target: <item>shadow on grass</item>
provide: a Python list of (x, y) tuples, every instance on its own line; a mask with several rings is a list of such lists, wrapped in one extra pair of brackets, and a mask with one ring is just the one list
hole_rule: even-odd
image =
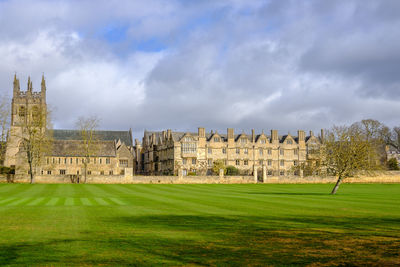
[(249, 194), (253, 194), (270, 195), (291, 195), (298, 196), (305, 195), (303, 196), (312, 195), (320, 196), (324, 195), (328, 196), (332, 195), (329, 192), (325, 193), (311, 193), (307, 192), (303, 193), (299, 193), (281, 192), (242, 192), (240, 193)]
[[(79, 238), (44, 240), (40, 242), (28, 242), (5, 244), (0, 244), (0, 264), (32, 265), (58, 265), (62, 263), (70, 265), (181, 265), (227, 265), (231, 266), (296, 265), (306, 265), (312, 263), (319, 265), (400, 265), (400, 250), (399, 218), (361, 218), (309, 216), (284, 218), (278, 217), (222, 216), (180, 215), (156, 215), (154, 216), (140, 216), (116, 217), (97, 222), (104, 226), (98, 230), (82, 231)], [(395, 229), (385, 234), (388, 228)]]

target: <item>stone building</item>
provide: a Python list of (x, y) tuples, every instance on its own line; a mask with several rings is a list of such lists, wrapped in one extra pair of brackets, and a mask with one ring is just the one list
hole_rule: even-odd
[[(105, 179), (110, 176), (121, 176), (125, 177), (134, 175), (135, 163), (133, 152), (132, 131), (94, 131), (94, 147), (93, 152), (88, 159), (83, 152), (84, 143), (79, 130), (71, 130), (47, 129), (46, 124), (39, 126), (50, 136), (51, 144), (48, 150), (43, 152), (43, 158), (38, 168), (34, 170), (37, 176), (54, 177), (63, 177), (78, 178), (82, 176), (84, 172), (84, 165), (86, 168), (88, 177), (93, 176), (104, 176)], [(28, 78), (28, 87), (26, 92), (21, 91), (19, 81), (14, 75), (14, 82), (13, 95), (11, 109), (11, 123), (7, 143), (4, 166), (15, 167), (16, 171), (16, 178), (28, 177), (29, 171), (26, 153), (23, 148), (22, 143), (27, 134), (26, 131), (26, 126), (43, 112), (47, 112), (46, 97), (46, 85), (44, 77), (42, 77), (41, 88), (41, 92), (33, 92), (32, 82)], [(84, 164), (86, 159), (88, 164)]]
[(287, 135), (278, 135), (278, 130), (272, 130), (270, 136), (264, 133), (256, 134), (253, 129), (250, 134), (243, 133), (235, 134), (233, 129), (227, 129), (226, 135), (215, 132), (206, 133), (205, 128), (198, 128), (198, 132), (174, 132), (170, 130), (158, 132), (145, 131), (142, 144), (136, 141), (137, 172), (146, 175), (176, 175), (180, 169), (183, 175), (194, 173), (202, 175), (211, 174), (213, 165), (216, 160), (222, 160), (225, 166), (235, 166), (243, 174), (251, 174), (255, 171), (266, 169), (267, 175), (274, 176), (283, 176), (291, 174), (302, 175), (297, 167), (308, 159), (312, 159), (313, 152), (321, 144), (323, 133), (318, 137), (311, 132), (307, 137), (304, 131), (298, 130), (297, 136)]

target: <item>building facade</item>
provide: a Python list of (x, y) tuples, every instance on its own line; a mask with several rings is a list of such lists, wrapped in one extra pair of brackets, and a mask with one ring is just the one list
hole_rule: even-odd
[(28, 177), (30, 171), (26, 151), (23, 144), (28, 137), (31, 130), (42, 131), (46, 133), (50, 140), (48, 148), (42, 151), (40, 164), (33, 170), (35, 175), (46, 176), (69, 177), (74, 180), (78, 180), (84, 173), (89, 176), (133, 176), (135, 168), (135, 162), (133, 152), (132, 131), (94, 131), (92, 149), (90, 156), (84, 151), (85, 143), (79, 130), (70, 130), (48, 129), (47, 123), (39, 124), (35, 124), (39, 117), (44, 116), (44, 121), (47, 121), (46, 86), (44, 76), (42, 77), (41, 88), (41, 92), (33, 92), (32, 82), (28, 78), (28, 84), (27, 91), (21, 91), (19, 81), (14, 75), (14, 82), (13, 95), (11, 107), (11, 123), (7, 141), (4, 166), (15, 167), (16, 177)]
[(174, 132), (170, 130), (158, 132), (145, 131), (141, 145), (136, 139), (136, 147), (137, 173), (148, 175), (177, 175), (180, 170), (183, 175), (195, 174), (200, 175), (211, 174), (213, 165), (216, 161), (222, 161), (225, 166), (234, 166), (243, 174), (252, 174), (265, 168), (268, 176), (301, 175), (299, 165), (313, 158), (313, 154), (322, 142), (323, 130), (318, 138), (311, 132), (307, 137), (304, 131), (298, 130), (297, 136), (287, 135), (279, 136), (277, 130), (271, 130), (270, 136), (263, 133), (257, 135), (253, 129), (250, 134), (243, 133), (235, 134), (233, 129), (227, 129), (227, 134), (221, 134), (213, 131), (206, 133), (205, 128), (198, 128), (198, 132)]

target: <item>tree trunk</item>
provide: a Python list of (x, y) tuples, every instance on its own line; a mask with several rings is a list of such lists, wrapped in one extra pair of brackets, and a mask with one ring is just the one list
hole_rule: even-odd
[(339, 176), (339, 177), (335, 185), (335, 186), (332, 191), (331, 194), (336, 194), (337, 191), (339, 187), (342, 180), (342, 177)]

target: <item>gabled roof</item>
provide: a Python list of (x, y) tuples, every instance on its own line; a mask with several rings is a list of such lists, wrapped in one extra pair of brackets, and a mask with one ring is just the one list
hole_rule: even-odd
[[(114, 131), (96, 130), (95, 135), (98, 140), (109, 141), (116, 141), (120, 140), (128, 146), (133, 146), (131, 132), (129, 131)], [(70, 130), (54, 129), (56, 130), (52, 130), (54, 140), (82, 140), (82, 138), (79, 130)]]
[[(83, 149), (83, 141), (79, 140), (54, 140), (51, 153), (49, 153), (49, 156), (62, 157), (81, 157), (85, 156)], [(96, 152), (94, 156), (99, 157), (116, 157), (116, 147), (114, 141), (98, 141), (93, 143), (95, 152)]]

